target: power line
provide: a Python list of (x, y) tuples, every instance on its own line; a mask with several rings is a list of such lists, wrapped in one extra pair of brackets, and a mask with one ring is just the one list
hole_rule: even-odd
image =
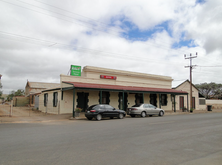
[(192, 54), (189, 55), (191, 56), (186, 57), (186, 54), (184, 55), (185, 59), (190, 59), (190, 65), (189, 66), (185, 66), (185, 68), (189, 67), (190, 69), (190, 108), (192, 109), (194, 106), (193, 105), (192, 90), (192, 71), (193, 67), (197, 66), (196, 65), (192, 65), (192, 59), (197, 57), (197, 53), (196, 52), (196, 56), (192, 56)]
[[(38, 13), (46, 15), (52, 17), (60, 19), (64, 21), (67, 21), (71, 23), (74, 23), (81, 26), (85, 26), (89, 28), (92, 28), (93, 25), (91, 24), (90, 24), (91, 26), (90, 27), (82, 24), (65, 19), (58, 17), (57, 17), (53, 15), (53, 16), (49, 14), (35, 10), (22, 6), (8, 2), (4, 1), (5, 0), (0, 0), (0, 1), (16, 6), (30, 10)], [(142, 44), (144, 44), (153, 46), (163, 49), (172, 51), (176, 51), (175, 52), (175, 54), (179, 54), (177, 53), (176, 52), (181, 52), (183, 51), (173, 49), (173, 50), (168, 48), (169, 44), (166, 46), (168, 47), (166, 47), (162, 45), (161, 46), (156, 44), (157, 43), (153, 43), (150, 41), (148, 39), (146, 43), (142, 42)], [(104, 33), (106, 33), (120, 37), (119, 35), (113, 34), (107, 31), (101, 30), (94, 27), (96, 26), (93, 26), (94, 30), (100, 31)], [(30, 4), (19, 0), (19, 2), (21, 2), (29, 5), (32, 6), (43, 9), (44, 10), (49, 11), (47, 10), (46, 9)], [(52, 11), (49, 12), (51, 12), (70, 18), (75, 19), (75, 18), (62, 14)], [(89, 24), (88, 22), (83, 22), (85, 21), (77, 20), (84, 23), (88, 23)], [(147, 43), (148, 42), (150, 43)]]
[(198, 67), (222, 67), (222, 65), (214, 66), (202, 66), (198, 65)]
[[(62, 14), (51, 10), (40, 7), (26, 2), (20, 0), (16, 0), (18, 1), (25, 4), (38, 8), (44, 10), (49, 11), (53, 13), (58, 14), (65, 17), (69, 18), (74, 19), (81, 22), (94, 26), (95, 24), (92, 23), (95, 22), (96, 22), (100, 24), (103, 24), (104, 27), (110, 26), (104, 23), (102, 23), (98, 21), (84, 16), (71, 12), (67, 10), (56, 7), (52, 5), (50, 5), (46, 3), (41, 2), (37, 0), (34, 0), (40, 3), (44, 4), (57, 9), (68, 12), (69, 13), (77, 15), (87, 19), (91, 21), (92, 21), (94, 22), (85, 21), (78, 19), (74, 17)], [(114, 31), (114, 29), (109, 29), (112, 31)], [(114, 32), (118, 32), (120, 31), (116, 31)]]
[(61, 10), (75, 15), (88, 19), (93, 21), (96, 22), (103, 24), (106, 26), (108, 26), (108, 24), (101, 22), (91, 18), (81, 15), (77, 13), (66, 10), (55, 6), (51, 5), (47, 3), (42, 2), (38, 0), (33, 0), (43, 4), (53, 7), (53, 8)]
[[(56, 42), (45, 40), (40, 39), (31, 37), (24, 36), (16, 34), (0, 31), (3, 35), (8, 35), (12, 37), (15, 37), (27, 40), (30, 42), (30, 40), (34, 42), (38, 42), (47, 44), (48, 47), (52, 47), (54, 45), (58, 45), (71, 47), (75, 47), (77, 52), (78, 51), (84, 50), (93, 53), (98, 53), (107, 54), (112, 57), (115, 58), (117, 58), (116, 57), (125, 59), (134, 60), (142, 62), (147, 62), (143, 60), (148, 60), (149, 62), (158, 63), (169, 64), (169, 62), (157, 61), (159, 60), (147, 58), (141, 57), (131, 54), (131, 56), (125, 54), (109, 52), (104, 51), (100, 50), (86, 48), (77, 46), (72, 46), (74, 45), (67, 44)], [(96, 54), (97, 55), (101, 56), (102, 55)], [(174, 63), (177, 64), (178, 66), (178, 63)], [(181, 64), (182, 66), (182, 63)]]
[[(59, 9), (59, 10), (63, 10), (63, 11), (69, 12), (87, 18), (87, 19), (91, 19), (91, 18), (80, 15), (69, 11), (64, 9), (59, 8), (52, 5), (47, 4), (42, 2), (39, 2), (38, 0), (34, 0), (40, 3), (45, 4), (53, 7)], [(23, 6), (20, 6), (15, 4), (3, 1), (5, 1), (1, 0), (2, 2), (8, 3), (16, 6), (22, 7), (22, 8), (25, 8), (36, 12), (38, 12), (42, 14), (49, 15), (45, 13), (41, 13), (41, 12)], [(179, 51), (179, 50), (171, 50), (171, 49), (162, 46), (161, 48), (160, 46), (154, 43), (151, 43), (149, 40), (150, 44), (149, 45), (151, 45), (151, 44), (156, 47), (158, 46), (159, 48), (166, 49), (171, 51)], [(22, 1), (24, 1), (18, 0), (18, 1), (26, 4), (43, 9), (43, 10), (46, 10), (47, 9), (42, 8), (35, 5), (30, 4)], [(66, 15), (62, 15), (62, 14), (55, 12), (54, 13), (62, 15), (62, 16), (65, 16), (65, 17), (70, 17), (70, 18), (76, 19), (76, 20), (81, 21), (81, 20)], [(48, 46), (51, 47), (57, 45), (58, 44), (57, 42), (55, 43), (54, 42)], [(203, 66), (203, 67), (217, 67), (217, 66)], [(57, 18), (59, 17), (51, 16), (50, 14), (49, 16)], [(96, 22), (100, 22), (92, 19), (92, 20)], [(69, 21), (69, 22), (73, 23), (73, 21)], [(64, 20), (65, 19), (59, 18), (60, 19)], [(87, 23), (87, 22), (83, 22), (83, 23)], [(82, 49), (86, 49), (86, 48), (82, 48)], [(53, 12), (53, 11), (50, 11), (50, 12)], [(65, 21), (68, 21), (68, 20), (65, 20)], [(42, 42), (45, 42), (45, 41), (42, 41)], [(147, 44), (146, 42), (145, 44)], [(95, 50), (93, 50), (94, 52)], [(97, 52), (98, 50), (96, 50)], [(83, 25), (80, 25), (83, 26)], [(104, 31), (101, 31), (104, 32)], [(202, 67), (200, 66), (200, 67)], [(79, 25), (79, 24), (78, 24)], [(91, 25), (91, 24), (90, 24)], [(107, 25), (108, 26), (108, 25)], [(119, 35), (118, 35), (119, 36)], [(29, 38), (30, 39), (30, 38)], [(48, 42), (48, 41), (47, 41)], [(142, 42), (141, 42), (142, 43)], [(144, 43), (143, 43), (144, 44)], [(61, 45), (61, 44), (60, 44)], [(104, 52), (104, 51), (103, 51)], [(209, 60), (208, 60), (209, 61)]]
[[(77, 15), (83, 17), (87, 19), (89, 19), (93, 21), (97, 22), (106, 26), (110, 26), (108, 24), (101, 22), (91, 18), (78, 14), (64, 9), (57, 7), (47, 3), (42, 2), (38, 0), (33, 0), (43, 4), (53, 7), (53, 8), (61, 10), (69, 13)], [(166, 45), (164, 46), (171, 46), (169, 44), (161, 41), (158, 42), (162, 42), (162, 43)], [(142, 37), (148, 37), (144, 35), (143, 35)], [(22, 2), (24, 1), (18, 0)], [(182, 50), (181, 51), (182, 53)]]

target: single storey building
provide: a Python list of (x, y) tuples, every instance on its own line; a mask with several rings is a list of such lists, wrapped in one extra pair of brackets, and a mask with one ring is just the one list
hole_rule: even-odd
[(38, 103), (38, 99), (39, 93), (40, 95), (42, 91), (48, 89), (57, 88), (55, 87), (60, 87), (60, 84), (58, 83), (51, 83), (37, 82), (33, 82), (27, 81), (25, 88), (25, 96), (29, 98), (29, 106), (33, 106), (37, 107), (35, 105), (39, 104)]
[(184, 95), (177, 95), (176, 98), (176, 109), (178, 110), (182, 110), (186, 109), (190, 110), (190, 108), (194, 109), (195, 110), (206, 110), (206, 101), (204, 96), (200, 94), (198, 89), (192, 83), (192, 105), (190, 105), (190, 81), (188, 80), (186, 80), (175, 88), (173, 89), (180, 90), (184, 91), (188, 93), (188, 97), (184, 97)]
[(95, 67), (91, 66), (85, 66), (82, 70), (81, 76), (60, 75), (60, 83), (61, 87), (47, 90), (43, 90), (41, 95), (39, 97), (39, 109), (44, 112), (61, 114), (66, 113), (73, 113), (74, 115), (74, 110), (76, 107), (80, 108), (84, 111), (91, 105), (100, 103), (109, 104), (118, 109), (126, 110), (127, 108), (140, 103), (150, 103), (167, 111), (177, 110), (174, 103), (176, 95), (183, 95), (187, 96), (187, 92), (180, 90), (176, 90), (171, 88), (173, 79), (171, 77), (134, 72)]

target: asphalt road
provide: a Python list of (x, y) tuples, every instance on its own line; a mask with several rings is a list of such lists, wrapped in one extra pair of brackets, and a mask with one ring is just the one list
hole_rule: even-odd
[(49, 165), (80, 165), (84, 165), (88, 164), (93, 165), (120, 165), (193, 165), (197, 164), (206, 165), (222, 165), (222, 113), (212, 113), (210, 114), (199, 114), (175, 115), (160, 117), (134, 118), (117, 119), (97, 121), (77, 120), (42, 123), (32, 123), (20, 124), (10, 123), (0, 124), (0, 165), (30, 165), (34, 164)]

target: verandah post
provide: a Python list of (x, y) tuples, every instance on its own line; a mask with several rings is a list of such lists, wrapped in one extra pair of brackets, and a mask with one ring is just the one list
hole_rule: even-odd
[(75, 116), (75, 88), (73, 88), (73, 119)]

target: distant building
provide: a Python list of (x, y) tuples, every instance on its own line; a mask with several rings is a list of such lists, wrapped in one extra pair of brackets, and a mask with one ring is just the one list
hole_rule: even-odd
[(25, 96), (28, 97), (29, 97), (30, 102), (30, 106), (34, 106), (36, 98), (34, 97), (38, 97), (39, 94), (44, 90), (49, 89), (56, 88), (60, 87), (60, 84), (58, 83), (52, 83), (36, 82), (30, 82), (28, 80), (25, 88)]

